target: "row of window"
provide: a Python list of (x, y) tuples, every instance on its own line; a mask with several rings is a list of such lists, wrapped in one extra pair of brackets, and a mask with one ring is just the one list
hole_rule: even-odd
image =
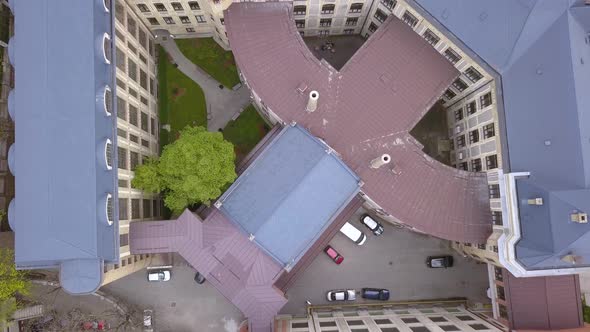
[[(358, 23), (359, 18), (357, 17), (350, 17), (346, 19), (345, 25), (348, 26), (356, 26)], [(327, 18), (329, 19), (320, 19), (320, 27), (331, 27), (332, 23), (332, 18)], [(299, 28), (305, 28), (305, 20), (295, 20), (296, 27)], [(352, 28), (352, 32), (349, 34), (351, 34), (355, 31)], [(345, 34), (347, 34), (345, 29)]]
[(126, 121), (135, 126), (139, 128), (143, 131), (154, 136), (157, 136), (157, 125), (155, 117), (150, 117), (146, 112), (140, 111), (137, 107), (130, 103), (129, 104), (121, 97), (117, 96), (117, 116), (122, 120)]
[[(298, 5), (293, 7), (293, 14), (297, 16), (299, 16), (306, 15), (307, 11), (307, 6), (305, 5)], [(327, 4), (322, 6), (321, 10), (321, 14), (333, 14), (335, 10), (335, 5), (333, 4)], [(349, 13), (359, 13), (361, 12), (363, 7), (363, 3), (353, 3), (349, 8)]]
[[(203, 15), (195, 15), (196, 23), (202, 24), (207, 22), (205, 16)], [(192, 23), (189, 17), (190, 16), (179, 16), (179, 18), (182, 24), (190, 24)], [(166, 24), (172, 25), (176, 24), (173, 17), (162, 17), (162, 18)], [(160, 23), (157, 18), (152, 17), (148, 17), (148, 22), (152, 25), (160, 25)], [(224, 23), (224, 19), (220, 17), (220, 21), (223, 26)]]
[[(148, 156), (139, 153), (134, 151), (127, 150), (126, 148), (120, 146), (117, 147), (118, 151), (118, 169), (129, 170), (134, 171), (136, 167), (146, 162)], [(142, 146), (149, 148), (149, 141), (142, 139)], [(130, 134), (129, 140), (133, 140), (132, 136), (135, 136), (136, 140), (138, 137), (134, 135)], [(120, 185), (125, 184), (125, 188), (128, 183), (122, 183), (120, 181)]]
[[(464, 110), (467, 114), (467, 116), (475, 114), (478, 110), (477, 105), (475, 100), (474, 100), (467, 103), (464, 108), (459, 108), (454, 111), (454, 115), (455, 121), (460, 121), (465, 117)], [(491, 105), (492, 105), (492, 96), (491, 92), (489, 92), (479, 97), (479, 109), (483, 109)]]
[[(162, 3), (153, 3), (153, 4), (155, 8), (158, 12), (167, 12), (168, 10), (166, 6)], [(179, 2), (171, 2), (170, 5), (171, 5), (173, 10), (176, 11), (183, 11), (185, 10), (181, 3)], [(188, 3), (190, 10), (199, 10), (201, 9), (199, 3), (196, 1), (189, 1)], [(137, 4), (138, 9), (142, 12), (147, 13), (152, 12), (146, 4)]]
[[(483, 170), (482, 158), (473, 158), (468, 165), (468, 161), (458, 163), (458, 164), (452, 166), (462, 170), (468, 171), (470, 170), (474, 172), (479, 172)], [(498, 168), (498, 164), (497, 155), (489, 155), (484, 158), (486, 163), (486, 169), (489, 170)], [(492, 197), (495, 198), (500, 198), (498, 197)]]
[(147, 258), (149, 258), (150, 254), (142, 254), (140, 255), (136, 255), (130, 256), (126, 258), (121, 259), (119, 264), (115, 264), (113, 265), (109, 264), (105, 264), (103, 269), (104, 273), (105, 273), (111, 270), (115, 270), (119, 268), (119, 267), (123, 267), (127, 265), (130, 265), (139, 261), (141, 261)]
[[(129, 16), (125, 20), (125, 10), (123, 6), (119, 0), (116, 5), (116, 11), (115, 15), (120, 24), (126, 26), (128, 31), (144, 50), (148, 51), (151, 56), (154, 56), (154, 44), (151, 38), (148, 38), (148, 32), (147, 32), (140, 28), (136, 20)], [(125, 37), (121, 32), (117, 30), (116, 33), (117, 36), (120, 41), (125, 42)]]
[[(428, 332), (432, 331), (430, 326), (425, 326), (417, 317), (401, 317), (401, 321), (407, 325), (406, 327), (413, 332)], [(449, 320), (446, 317), (440, 316), (427, 317), (428, 319), (435, 323), (437, 323), (436, 326), (444, 331), (460, 331), (461, 329), (455, 325), (451, 325)], [(375, 324), (379, 326), (380, 331), (390, 332), (398, 332), (400, 328), (391, 326), (396, 323), (388, 318), (374, 318), (373, 320)], [(459, 315), (455, 317), (469, 325), (473, 330), (493, 330), (486, 325), (479, 323), (472, 317), (468, 315)], [(364, 320), (356, 319), (348, 319), (344, 321), (352, 331), (368, 331), (368, 329), (362, 329), (362, 327), (366, 327)], [(319, 320), (319, 326), (327, 328), (338, 326), (335, 320)], [(292, 327), (295, 328), (301, 328), (308, 327), (308, 322), (293, 322)], [(380, 325), (390, 325), (390, 327), (382, 326)]]
[[(495, 136), (495, 130), (494, 123), (483, 125), (482, 129), (483, 135), (483, 139), (487, 139), (491, 138)], [(480, 133), (479, 128), (469, 131), (469, 141), (471, 144), (476, 143), (480, 141)], [(464, 148), (466, 145), (466, 139), (465, 134), (456, 137), (456, 148)], [(451, 139), (451, 148), (455, 150), (455, 145)]]
[(119, 198), (119, 220), (128, 220), (143, 219), (155, 217), (159, 217), (161, 211), (160, 204), (159, 200), (146, 199), (132, 198), (133, 199), (125, 198)]

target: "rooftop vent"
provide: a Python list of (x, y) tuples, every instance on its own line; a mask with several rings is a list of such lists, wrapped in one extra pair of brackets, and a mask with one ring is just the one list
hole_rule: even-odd
[(303, 82), (299, 84), (297, 88), (297, 91), (301, 94), (305, 93), (305, 92), (308, 88), (307, 84)]
[(536, 205), (540, 206), (543, 205), (543, 198), (535, 198), (531, 199), (528, 199), (527, 203), (530, 205)]
[(579, 213), (574, 213), (570, 215), (570, 220), (573, 222), (579, 223), (583, 224), (588, 223), (588, 215), (585, 213), (577, 212)]
[(309, 97), (308, 102), (306, 107), (306, 111), (312, 113), (310, 112), (314, 112), (317, 108), (317, 105), (319, 97), (319, 92), (314, 90), (313, 90), (309, 93)]
[(583, 259), (581, 256), (573, 254), (572, 252), (568, 253), (568, 254), (561, 257), (561, 260), (567, 263), (574, 265), (578, 264), (583, 263)]
[(386, 154), (384, 154), (379, 157), (372, 160), (370, 166), (370, 167), (375, 169), (379, 168), (384, 165), (390, 163), (391, 159), (390, 155)]

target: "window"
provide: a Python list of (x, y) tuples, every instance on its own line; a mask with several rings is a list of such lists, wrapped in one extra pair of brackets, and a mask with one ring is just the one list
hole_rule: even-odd
[(120, 179), (118, 181), (118, 187), (127, 188), (129, 183), (129, 181), (128, 180)]
[(127, 150), (121, 147), (117, 147), (118, 149), (118, 168), (121, 169), (127, 169)]
[(481, 250), (485, 250), (486, 248), (486, 244), (479, 244), (478, 243), (477, 248)]
[(159, 216), (159, 205), (157, 200), (153, 200), (152, 203), (152, 210), (154, 217), (155, 217)]
[(445, 318), (440, 316), (437, 316), (433, 317), (428, 317), (431, 321), (436, 322), (445, 322), (448, 320)]
[(472, 102), (467, 103), (465, 107), (468, 114), (471, 115), (477, 112), (476, 102), (474, 101), (470, 101)]
[(350, 35), (354, 34), (354, 29), (344, 29), (343, 32), (346, 35)]
[(377, 25), (375, 25), (372, 21), (371, 24), (369, 26), (368, 31), (371, 32), (375, 32), (377, 29)]
[(138, 126), (138, 108), (133, 105), (129, 104), (129, 123), (135, 126)]
[(127, 233), (125, 234), (120, 234), (120, 247), (128, 246), (129, 244), (129, 234)]
[(502, 220), (502, 215), (500, 211), (492, 211), (492, 220), (494, 225), (498, 225), (502, 226), (503, 225)]
[(469, 67), (464, 73), (466, 76), (472, 83), (476, 83), (478, 81), (482, 78), (483, 78), (483, 75), (473, 67)]
[(117, 97), (117, 117), (123, 120), (127, 120), (126, 102), (125, 100), (118, 96)]
[(358, 17), (349, 17), (351, 18), (347, 18), (345, 24), (347, 26), (356, 26), (358, 22)]
[(206, 18), (202, 15), (196, 15), (195, 17), (197, 21), (197, 23), (204, 23), (206, 22)]
[(320, 26), (323, 27), (330, 27), (332, 22), (332, 19), (320, 19)]
[(503, 281), (503, 274), (502, 269), (496, 266), (494, 266), (494, 270), (495, 280), (499, 281)]
[(329, 30), (320, 30), (319, 33), (320, 36), (325, 36), (329, 35)]
[(220, 18), (220, 22), (222, 26), (223, 25), (226, 24), (223, 22), (225, 22), (224, 19), (225, 18)]
[(484, 157), (486, 158), (486, 166), (488, 170), (498, 168), (497, 154)]
[(128, 42), (127, 45), (130, 51), (135, 54), (136, 52), (137, 54), (137, 50), (135, 46), (132, 46), (134, 45), (130, 43), (132, 42)]
[(443, 326), (438, 326), (444, 331), (449, 332), (456, 331), (460, 331), (460, 330), (457, 326), (453, 325), (445, 325)]
[(497, 297), (502, 300), (505, 300), (505, 291), (503, 286), (497, 285), (496, 284)]
[(124, 198), (119, 198), (119, 220), (126, 220), (129, 218), (128, 211), (128, 199)]
[(465, 145), (465, 135), (462, 135), (457, 137), (457, 147), (464, 147)]
[[(147, 91), (148, 89), (147, 77), (147, 73), (141, 69), (140, 70), (140, 86)], [(142, 100), (146, 98), (142, 97)], [(147, 103), (147, 100), (146, 101)]]
[(151, 17), (149, 18), (147, 18), (149, 23), (152, 25), (160, 25), (159, 21), (155, 18)]
[(128, 63), (128, 77), (137, 82), (137, 65), (133, 62), (131, 58), (128, 58), (127, 65)]
[(401, 318), (402, 321), (407, 324), (415, 323), (419, 323), (419, 320), (415, 318), (411, 317), (407, 317), (405, 318)]
[(196, 1), (189, 1), (188, 4), (191, 10), (199, 10), (201, 9), (199, 3)]
[(138, 136), (133, 134), (129, 134), (129, 140), (132, 142), (139, 144), (139, 138)]
[(492, 251), (496, 253), (498, 253), (498, 246), (494, 245), (493, 247), (492, 245)]
[(307, 328), (308, 326), (308, 322), (293, 322), (291, 325), (292, 328)]
[(165, 4), (159, 3), (154, 3), (154, 5), (157, 11), (162, 12), (166, 12), (167, 10), (165, 6), (163, 5)]
[(147, 51), (147, 35), (145, 31), (141, 29), (139, 29), (138, 32), (138, 40), (143, 49)]
[(195, 32), (195, 29), (193, 28), (186, 28), (186, 32), (190, 33)]
[(174, 10), (177, 11), (182, 11), (184, 10), (181, 4), (182, 3), (176, 2), (172, 2), (171, 4)]
[(440, 38), (433, 32), (429, 29), (428, 29), (424, 32), (423, 37), (427, 42), (433, 46), (435, 46), (440, 40)]
[(144, 139), (141, 140), (141, 145), (145, 147), (149, 148), (149, 141)]
[(126, 139), (127, 137), (127, 132), (124, 130), (120, 128), (117, 128), (117, 134), (118, 136)]
[(458, 166), (457, 168), (461, 170), (467, 171), (468, 169), (468, 163), (466, 162), (462, 162), (457, 165)]
[(470, 324), (469, 326), (475, 330), (486, 330), (491, 329), (485, 325), (481, 324)]
[(427, 327), (423, 326), (416, 326), (415, 327), (411, 327), (409, 328), (413, 331), (411, 332), (428, 332), (430, 331)]
[(298, 28), (305, 28), (305, 20), (295, 20), (296, 26)]
[(134, 219), (139, 219), (140, 217), (140, 199), (131, 199), (131, 218)]
[(305, 35), (304, 31), (298, 31), (301, 37), (303, 37)]
[(127, 29), (130, 34), (134, 37), (136, 37), (137, 29), (137, 24), (135, 20), (130, 17), (128, 17), (127, 20)]
[(152, 217), (151, 208), (151, 200), (147, 199), (143, 199), (143, 203), (142, 201), (143, 207), (143, 218), (150, 218)]
[(476, 129), (469, 132), (469, 142), (472, 143), (477, 143), (479, 140), (479, 131), (480, 130)]
[(191, 23), (189, 17), (187, 16), (180, 16), (181, 23), (185, 24), (189, 24)]
[(117, 78), (116, 81), (117, 86), (123, 91), (127, 90), (126, 89), (126, 85), (121, 79)]
[(124, 52), (117, 47), (116, 50), (116, 63), (117, 69), (121, 70), (122, 72), (126, 72), (126, 57)]
[(508, 315), (506, 306), (502, 304), (499, 304), (499, 313), (500, 317), (506, 320), (508, 319)]
[(379, 9), (377, 9), (374, 15), (375, 19), (382, 23), (384, 22), (388, 15), (384, 13), (384, 12)]
[(364, 325), (364, 322), (361, 320), (351, 320), (347, 321), (347, 323), (349, 326), (355, 326)]
[(125, 37), (122, 32), (118, 29), (115, 29), (115, 34), (117, 39), (123, 42), (125, 42)]
[(481, 96), (480, 95), (479, 101), (480, 99), (480, 108), (484, 108), (491, 105), (492, 103), (492, 97), (491, 92), (489, 92), (485, 94)]
[(493, 184), (488, 186), (490, 198), (500, 198), (500, 189), (499, 184)]
[(137, 152), (131, 151), (130, 152), (130, 170), (132, 171), (136, 170), (135, 169), (139, 164), (139, 155)]
[(120, 22), (124, 24), (125, 10), (123, 5), (118, 1), (115, 4), (115, 13), (116, 19)]
[(456, 95), (456, 93), (449, 89), (447, 89), (444, 93), (444, 97), (448, 100), (452, 100)]
[(418, 19), (412, 14), (408, 11), (405, 11), (405, 12), (402, 17), (402, 21), (403, 21), (407, 24), (412, 28), (413, 28), (417, 25), (418, 21)]
[(148, 9), (147, 5), (143, 4), (137, 4), (138, 9), (142, 12), (147, 13), (145, 12), (150, 12), (149, 7)]
[(147, 65), (147, 58), (140, 53), (139, 56), (140, 61), (141, 61), (145, 64)]
[(354, 3), (350, 5), (349, 13), (360, 13), (362, 11), (363, 3)]
[(471, 160), (471, 170), (475, 172), (478, 172), (482, 170), (482, 165), (480, 157), (475, 159)]
[(465, 247), (472, 247), (472, 244), (467, 242), (463, 244)]
[(445, 58), (446, 58), (454, 65), (461, 60), (461, 56), (452, 49), (451, 48), (447, 48), (444, 53)]
[(457, 78), (452, 84), (455, 89), (457, 89), (457, 91), (462, 92), (467, 89), (468, 85), (462, 80), (459, 78)]
[(149, 129), (148, 124), (149, 120), (148, 120), (149, 118), (147, 114), (143, 112), (141, 112), (141, 129), (146, 132), (149, 133)]
[(294, 15), (306, 15), (306, 6), (298, 5), (300, 6), (294, 6)]
[(463, 115), (463, 109), (461, 108), (454, 111), (454, 113), (455, 121), (459, 121), (462, 120), (464, 116)]
[(175, 23), (172, 17), (163, 17), (164, 20), (166, 24), (175, 24)]
[(494, 123), (489, 123), (491, 124), (484, 125), (483, 128), (483, 133), (484, 139), (490, 138), (495, 136), (495, 130)]
[(321, 10), (321, 14), (332, 14), (334, 13), (335, 5), (333, 4), (325, 4), (327, 5), (323, 5)]
[(381, 3), (382, 5), (390, 10), (393, 10), (395, 8), (397, 1), (395, 0), (381, 0)]

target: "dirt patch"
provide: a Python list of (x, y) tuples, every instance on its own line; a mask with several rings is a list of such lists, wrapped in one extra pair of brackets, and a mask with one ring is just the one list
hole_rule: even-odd
[(233, 63), (232, 59), (228, 59), (224, 61), (223, 66), (224, 68), (228, 69), (233, 67), (234, 65), (234, 61)]
[(258, 126), (258, 130), (261, 138), (263, 138), (267, 134), (269, 130), (268, 126), (264, 123), (260, 123)]
[(186, 89), (185, 88), (181, 88), (177, 86), (174, 86), (172, 90), (172, 100), (175, 101), (186, 93)]

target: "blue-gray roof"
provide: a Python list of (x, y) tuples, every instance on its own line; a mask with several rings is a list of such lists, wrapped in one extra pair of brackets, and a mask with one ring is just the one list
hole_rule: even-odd
[[(15, 18), (15, 34), (9, 44), (10, 59), (15, 69), (15, 88), (11, 93), (9, 111), (15, 123), (15, 144), (10, 148), (9, 167), (15, 175), (16, 196), (9, 209), (9, 222), (15, 233), (15, 262), (19, 269), (60, 267), (60, 285), (70, 293), (79, 294), (93, 292), (102, 282), (103, 262), (118, 262), (118, 246), (116, 136), (114, 68), (103, 55), (103, 35), (112, 33), (114, 21), (111, 15), (113, 8), (105, 8), (102, 1), (86, 1), (72, 0), (50, 1), (21, 0), (10, 2)], [(112, 169), (107, 166), (107, 139), (111, 139)], [(114, 64), (113, 44), (106, 39), (107, 54)], [(105, 85), (110, 86), (111, 92), (104, 98)], [(112, 204), (107, 208), (108, 193)], [(105, 105), (110, 109), (110, 116), (105, 110)]]
[(335, 154), (329, 147), (301, 127), (296, 125), (285, 127), (218, 201), (217, 205), (222, 204), (220, 210), (248, 234), (253, 235), (255, 240), (261, 247), (282, 264), (293, 266), (343, 208), (359, 192), (359, 179)]
[[(590, 240), (583, 245), (577, 239), (588, 235), (588, 227), (573, 224), (569, 221), (571, 210), (590, 213), (590, 209), (584, 201), (590, 184), (590, 121), (588, 113), (590, 106), (590, 48), (590, 7), (579, 0), (509, 0), (485, 1), (461, 0), (414, 0), (425, 10), (472, 51), (501, 75), (501, 94), (504, 112), (507, 151), (502, 152), (511, 172), (530, 172), (530, 178), (517, 180), (517, 191), (521, 202), (534, 193), (547, 196), (550, 203), (542, 207), (519, 204), (523, 240), (517, 244), (517, 256), (525, 266), (532, 268), (552, 267), (563, 252), (574, 251), (590, 263)], [(526, 226), (534, 214), (536, 227)], [(543, 244), (543, 249), (539, 251), (535, 243)]]

